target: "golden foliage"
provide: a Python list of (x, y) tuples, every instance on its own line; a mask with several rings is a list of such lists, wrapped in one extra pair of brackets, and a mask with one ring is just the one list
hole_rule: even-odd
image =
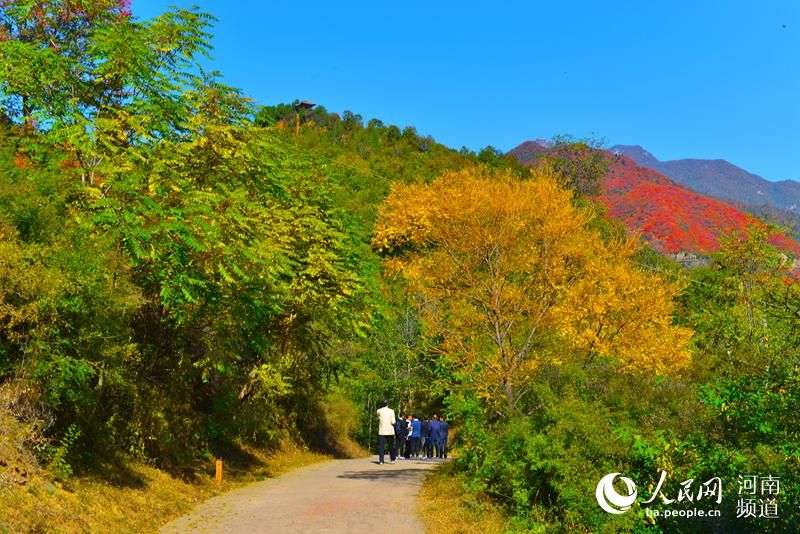
[(671, 325), (672, 298), (681, 288), (656, 275), (640, 271), (628, 261), (637, 249), (632, 239), (605, 244), (599, 233), (588, 226), (594, 215), (589, 208), (577, 208), (572, 201), (572, 191), (562, 188), (550, 168), (535, 168), (526, 180), (515, 179), (509, 172), (472, 169), (449, 172), (430, 184), (396, 184), (381, 209), (373, 246), (392, 255), (386, 262), (390, 270), (403, 276), (422, 297), (422, 319), (429, 332), (440, 336), (439, 348), (487, 399), (504, 398), (513, 407), (529, 374), (542, 362), (559, 363), (570, 354), (590, 358), (600, 355), (619, 361), (626, 370), (660, 374), (673, 373), (687, 365), (690, 331)]

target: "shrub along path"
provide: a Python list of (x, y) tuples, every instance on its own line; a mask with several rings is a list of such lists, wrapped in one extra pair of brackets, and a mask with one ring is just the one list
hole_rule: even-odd
[(193, 512), (166, 525), (160, 531), (165, 534), (190, 532), (205, 533), (227, 532), (232, 533), (344, 533), (349, 534), (382, 532), (389, 529), (405, 533), (423, 533), (424, 529), (415, 512), (415, 498), (422, 485), (426, 472), (438, 465), (438, 461), (400, 460), (393, 464), (377, 465), (376, 456), (367, 458), (336, 460), (299, 468), (284, 475), (232, 491), (201, 504)]

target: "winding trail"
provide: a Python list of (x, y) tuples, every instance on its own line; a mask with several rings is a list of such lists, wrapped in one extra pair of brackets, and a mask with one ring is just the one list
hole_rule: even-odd
[(186, 533), (260, 533), (281, 534), (304, 533), (340, 533), (352, 534), (381, 532), (391, 530), (405, 533), (424, 533), (424, 528), (414, 512), (416, 496), (422, 485), (426, 473), (438, 465), (437, 461), (399, 460), (394, 464), (377, 465), (376, 456), (366, 458), (329, 461), (297, 469), (278, 477), (240, 488), (202, 503), (190, 514), (177, 519), (166, 525), (159, 531), (163, 534)]

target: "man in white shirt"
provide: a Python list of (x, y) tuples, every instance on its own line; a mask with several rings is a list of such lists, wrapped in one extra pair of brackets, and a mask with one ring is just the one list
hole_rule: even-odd
[(388, 407), (388, 400), (383, 398), (382, 407), (376, 411), (379, 418), (378, 432), (379, 434), (379, 464), (384, 464), (385, 447), (388, 441), (390, 452), (390, 463), (395, 463), (396, 451), (394, 444), (394, 440), (395, 434), (394, 425), (396, 421), (394, 410)]

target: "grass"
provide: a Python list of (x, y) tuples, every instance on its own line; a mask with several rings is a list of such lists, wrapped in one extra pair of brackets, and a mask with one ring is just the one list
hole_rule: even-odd
[(434, 534), (497, 534), (511, 531), (511, 527), (505, 514), (487, 498), (475, 495), (466, 490), (455, 472), (452, 463), (447, 463), (429, 474), (418, 497), (417, 506), (427, 533)]
[(329, 459), (327, 456), (288, 444), (279, 451), (270, 452), (247, 450), (247, 462), (237, 461), (226, 467), (221, 485), (214, 481), (215, 462), (211, 462), (191, 479), (183, 479), (142, 463), (129, 461), (113, 466), (107, 466), (107, 471), (96, 475), (70, 478), (65, 484), (52, 484), (46, 480), (41, 472), (29, 466), (23, 479), (0, 481), (0, 533), (34, 532), (53, 533), (91, 532), (138, 533), (154, 532), (166, 522), (190, 511), (197, 503), (245, 484), (275, 476), (301, 466)]

